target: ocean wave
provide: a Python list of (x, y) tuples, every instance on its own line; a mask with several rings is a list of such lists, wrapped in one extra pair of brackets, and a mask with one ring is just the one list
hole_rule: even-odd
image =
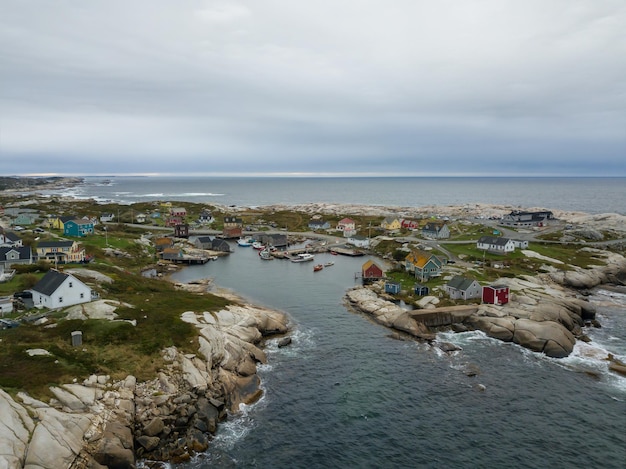
[[(578, 341), (574, 346), (572, 353), (567, 357), (559, 359), (549, 359), (558, 365), (580, 373), (585, 373), (594, 376), (614, 388), (626, 392), (626, 377), (617, 374), (609, 370), (609, 358), (610, 351), (597, 342), (589, 343)], [(615, 356), (621, 360), (626, 360), (625, 356)]]

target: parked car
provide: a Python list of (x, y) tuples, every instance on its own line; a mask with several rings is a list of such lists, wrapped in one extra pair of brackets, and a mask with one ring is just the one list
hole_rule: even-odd
[(44, 229), (40, 228), (36, 228), (32, 230), (34, 234), (35, 233), (44, 233), (45, 231)]

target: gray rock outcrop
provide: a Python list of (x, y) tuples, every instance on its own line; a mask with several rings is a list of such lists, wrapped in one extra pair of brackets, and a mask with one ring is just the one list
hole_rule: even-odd
[(47, 404), (20, 392), (16, 399), (0, 389), (0, 469), (40, 469), (93, 468), (104, 466), (111, 468), (135, 468), (137, 457), (155, 460), (182, 462), (188, 460), (194, 452), (207, 450), (210, 434), (217, 430), (218, 423), (226, 417), (226, 412), (237, 408), (241, 402), (249, 403), (259, 398), (261, 392), (255, 364), (266, 362), (267, 358), (260, 346), (261, 340), (269, 334), (283, 334), (288, 331), (287, 318), (283, 313), (250, 306), (234, 306), (215, 313), (185, 313), (183, 319), (196, 325), (200, 334), (200, 348), (197, 354), (183, 354), (173, 347), (163, 351), (167, 366), (154, 380), (138, 383), (133, 375), (113, 384), (108, 376), (91, 376), (83, 382), (52, 387), (53, 398)]

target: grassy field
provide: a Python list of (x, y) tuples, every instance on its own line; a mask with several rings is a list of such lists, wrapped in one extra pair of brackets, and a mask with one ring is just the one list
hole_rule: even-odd
[[(38, 398), (50, 397), (49, 386), (83, 379), (94, 373), (110, 375), (119, 379), (131, 373), (141, 379), (151, 378), (164, 364), (159, 352), (165, 347), (175, 346), (184, 351), (192, 353), (197, 351), (197, 329), (179, 318), (184, 311), (215, 311), (230, 303), (220, 297), (209, 294), (200, 295), (177, 290), (166, 280), (148, 279), (101, 265), (102, 269), (115, 280), (109, 285), (99, 285), (101, 297), (122, 301), (133, 306), (119, 308), (116, 312), (119, 318), (127, 321), (90, 320), (64, 320), (59, 312), (51, 316), (46, 324), (40, 325), (24, 322), (19, 327), (1, 332), (0, 363), (0, 387), (12, 393), (23, 390)], [(84, 338), (82, 347), (71, 347), (71, 331), (81, 330)], [(25, 350), (39, 348), (48, 350), (52, 356), (29, 356)], [(127, 320), (136, 321), (135, 327)]]

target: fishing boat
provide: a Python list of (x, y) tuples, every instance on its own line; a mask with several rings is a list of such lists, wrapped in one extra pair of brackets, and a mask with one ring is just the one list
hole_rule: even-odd
[(323, 265), (327, 267), (330, 266), (334, 265), (334, 262), (332, 261), (328, 261), (330, 262), (327, 262)]
[(265, 247), (262, 243), (258, 241), (254, 241), (252, 244), (253, 249), (260, 250), (264, 249)]
[(313, 269), (314, 272), (321, 271), (324, 267), (324, 265), (322, 264), (316, 264)]
[(271, 254), (271, 252), (267, 247), (265, 248), (259, 252), (259, 255), (262, 260), (273, 260), (274, 258)]
[(309, 253), (301, 253), (294, 257), (291, 257), (291, 262), (302, 262), (313, 261), (314, 259), (314, 255)]
[(249, 247), (252, 245), (253, 241), (251, 238), (239, 238), (237, 241), (238, 246), (243, 247)]

